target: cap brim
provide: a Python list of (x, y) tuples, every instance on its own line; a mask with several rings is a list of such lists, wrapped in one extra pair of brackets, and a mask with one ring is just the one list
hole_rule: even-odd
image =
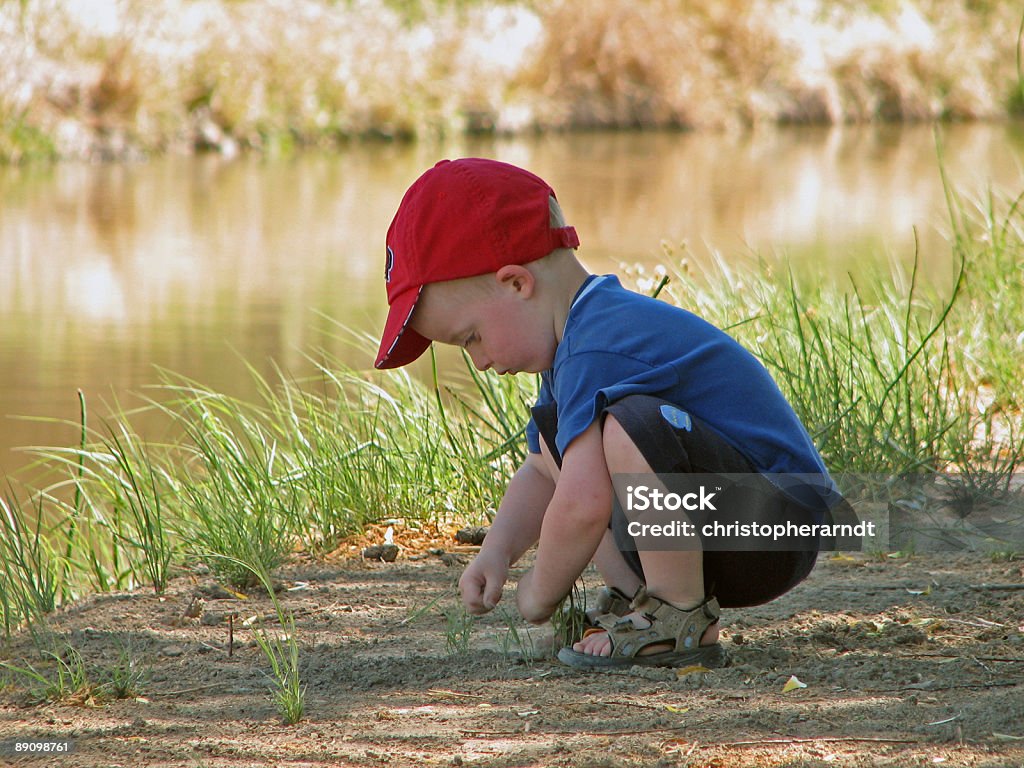
[(422, 286), (418, 286), (399, 295), (391, 303), (375, 364), (377, 369), (387, 369), (403, 366), (416, 360), (430, 346), (430, 340), (415, 332), (409, 325), (415, 307), (422, 290)]

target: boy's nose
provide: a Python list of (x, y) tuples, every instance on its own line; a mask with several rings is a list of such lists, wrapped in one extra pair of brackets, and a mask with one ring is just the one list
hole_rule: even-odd
[(475, 366), (481, 372), (489, 369), (493, 363), (479, 354), (471, 354), (472, 359)]

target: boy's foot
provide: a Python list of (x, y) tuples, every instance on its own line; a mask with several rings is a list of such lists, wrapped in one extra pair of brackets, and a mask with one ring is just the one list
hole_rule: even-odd
[(632, 602), (633, 611), (622, 618), (602, 615), (599, 628), (588, 630), (583, 639), (570, 647), (563, 648), (558, 655), (559, 659), (570, 666), (583, 668), (629, 666), (635, 664), (651, 666), (681, 666), (699, 664), (710, 667), (724, 664), (724, 651), (718, 642), (719, 630), (718, 625), (719, 609), (717, 601), (713, 597), (690, 609), (683, 609), (654, 597), (641, 590)]
[[(583, 654), (608, 657), (612, 651), (612, 641), (608, 631), (597, 629), (586, 633), (581, 640), (573, 644), (572, 649)], [(712, 646), (718, 643), (720, 634), (719, 625), (717, 621), (706, 629), (700, 639), (699, 646)], [(641, 612), (635, 611), (620, 617), (630, 621), (636, 629), (641, 630), (650, 628), (652, 624)], [(669, 651), (675, 647), (673, 642), (651, 644), (639, 651), (638, 655), (649, 655)]]

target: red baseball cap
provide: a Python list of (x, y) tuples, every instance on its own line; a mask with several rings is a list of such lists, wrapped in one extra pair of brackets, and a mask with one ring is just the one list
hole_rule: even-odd
[(551, 228), (548, 197), (555, 195), (550, 186), (534, 174), (512, 165), (488, 159), (468, 158), (440, 161), (413, 183), (403, 198), (387, 234), (385, 276), (389, 311), (376, 360), (376, 368), (395, 368), (416, 360), (431, 343), (408, 326), (424, 284), (494, 273), (506, 265), (527, 263), (549, 255), (554, 249), (579, 247), (579, 239), (573, 227)]

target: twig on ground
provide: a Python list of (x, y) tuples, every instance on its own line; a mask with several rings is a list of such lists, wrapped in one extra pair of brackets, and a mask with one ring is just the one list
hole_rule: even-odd
[(443, 689), (428, 689), (427, 693), (434, 695), (441, 695), (465, 698), (479, 699), (483, 699), (485, 696)]
[(147, 694), (150, 697), (183, 695), (183, 694), (199, 692), (215, 688), (222, 687), (223, 683), (214, 683), (191, 688), (172, 691), (159, 691)]
[(996, 583), (992, 584), (986, 583), (974, 585), (968, 585), (970, 589), (982, 591), (987, 590), (1024, 590), (1024, 583)]
[(927, 726), (934, 726), (941, 725), (956, 721), (962, 719), (962, 712), (955, 715), (941, 720), (931, 722), (924, 724)]
[(974, 621), (972, 621), (947, 617), (944, 617), (938, 620), (941, 622), (951, 623), (986, 629), (998, 627), (1005, 627), (1006, 625), (986, 620), (979, 617)]
[(708, 744), (709, 747), (755, 746), (791, 744), (813, 744), (850, 742), (861, 743), (882, 743), (915, 744), (920, 742), (916, 739), (902, 739), (867, 737), (809, 737), (803, 738), (769, 739), (732, 742), (717, 744)]
[(667, 705), (661, 704), (657, 704), (653, 705), (649, 704), (620, 700), (607, 700), (600, 703), (607, 705), (618, 705), (653, 710), (664, 710)]
[(968, 657), (984, 669), (988, 674), (993, 674), (993, 670), (984, 663), (979, 657), (975, 656)]
[[(963, 654), (931, 653), (906, 653), (902, 654), (895, 654), (894, 656), (900, 658), (947, 658), (951, 659), (958, 658), (969, 658)], [(1004, 657), (982, 656), (972, 655), (970, 658), (981, 661), (1015, 663), (1024, 663), (1024, 657), (1017, 658), (1009, 657)]]
[[(856, 593), (860, 594), (866, 592), (882, 590), (894, 590), (894, 591), (919, 589), (920, 585), (915, 583), (897, 584), (884, 584), (876, 583), (874, 584), (866, 584), (855, 586), (851, 586), (843, 584), (821, 585), (821, 589), (833, 591)], [(941, 587), (947, 589), (955, 585), (938, 585), (932, 584), (933, 591)]]
[(460, 730), (461, 734), (468, 737), (481, 736), (521, 736), (525, 734), (530, 734), (539, 736), (560, 735), (570, 736), (574, 735), (578, 736), (611, 737), (634, 735), (643, 735), (660, 732), (665, 732), (669, 733), (683, 731), (687, 726), (681, 725), (676, 727), (656, 728), (650, 728), (634, 730), (596, 731), (566, 730), (532, 730), (527, 731), (523, 729), (499, 731)]
[(908, 690), (918, 690), (928, 692), (934, 692), (961, 689), (985, 689), (997, 687), (1001, 687), (1016, 686), (1024, 684), (1024, 680), (1019, 681), (995, 681), (987, 683), (948, 685), (950, 686), (927, 687), (923, 684), (913, 684), (897, 688), (875, 688), (855, 689), (861, 692), (870, 693), (904, 693)]

